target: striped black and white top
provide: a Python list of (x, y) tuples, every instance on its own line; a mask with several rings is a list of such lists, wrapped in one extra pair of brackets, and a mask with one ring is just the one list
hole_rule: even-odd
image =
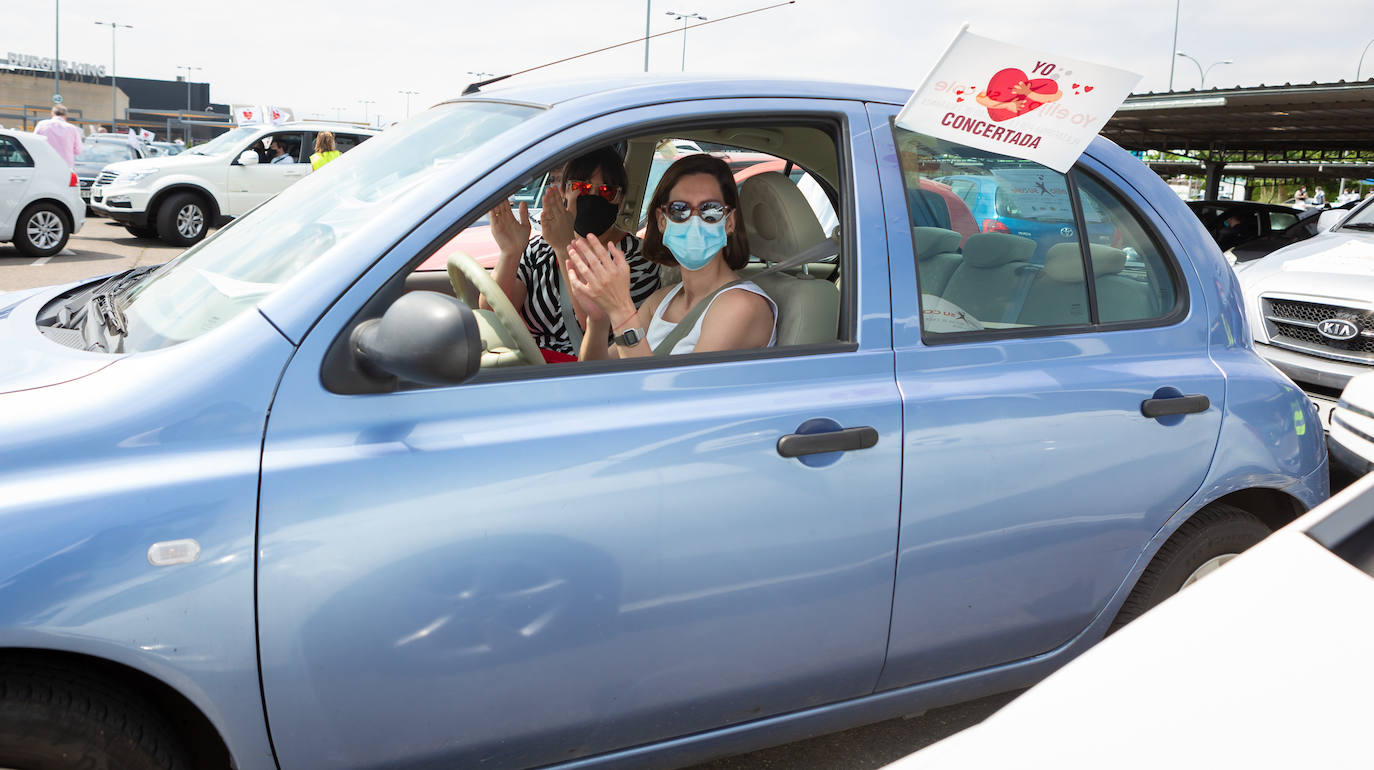
[[(541, 237), (535, 237), (522, 254), (515, 276), (526, 286), (526, 300), (520, 311), (522, 317), (539, 347), (576, 356), (560, 308), (560, 274), (554, 249)], [(660, 285), (658, 266), (642, 256), (642, 239), (628, 233), (616, 244), (624, 253), (630, 268), (630, 294), (635, 305), (639, 307)]]

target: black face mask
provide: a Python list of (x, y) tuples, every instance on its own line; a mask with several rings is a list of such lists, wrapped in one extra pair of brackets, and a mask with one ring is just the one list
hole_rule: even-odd
[(597, 195), (581, 195), (576, 202), (576, 211), (574, 223), (574, 229), (577, 234), (582, 236), (599, 235), (610, 229), (614, 224), (619, 212), (619, 206)]

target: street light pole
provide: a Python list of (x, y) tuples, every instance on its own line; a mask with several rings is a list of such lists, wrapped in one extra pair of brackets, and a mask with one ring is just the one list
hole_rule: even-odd
[(182, 69), (186, 70), (187, 100), (187, 104), (186, 108), (188, 112), (191, 110), (191, 72), (194, 70), (202, 70), (204, 67), (187, 65), (176, 65), (176, 69)]
[(405, 115), (408, 119), (410, 111), (410, 96), (419, 94), (421, 92), (410, 90), (399, 90), (398, 93), (406, 95), (406, 110)]
[[(1173, 40), (1171, 50), (1177, 52), (1177, 41), (1181, 0), (1176, 0), (1176, 7)], [(1176, 56), (1171, 58), (1171, 62), (1169, 82), (1169, 91), (1172, 92), (1174, 79)]]
[(680, 71), (685, 71), (685, 55), (686, 33), (689, 19), (698, 19), (702, 21), (707, 21), (707, 18), (696, 13), (690, 13), (684, 14), (667, 11), (667, 15), (673, 16), (675, 21), (680, 19), (683, 23), (682, 40), (682, 58)]
[(1210, 64), (1205, 70), (1197, 59), (1183, 52), (1179, 51), (1175, 53), (1177, 57), (1186, 58), (1193, 62), (1198, 68), (1200, 76), (1200, 83), (1199, 90), (1205, 89), (1205, 79), (1210, 70), (1216, 66), (1224, 64), (1229, 64), (1233, 63), (1233, 59), (1224, 59)]
[(111, 78), (112, 116), (111, 133), (117, 133), (117, 83), (116, 48), (117, 28), (133, 29), (132, 25), (121, 24), (113, 21), (107, 22), (95, 21), (95, 25), (107, 26), (111, 27), (112, 35)]
[(1357, 66), (1356, 81), (1359, 81), (1364, 58), (1371, 46), (1374, 46), (1374, 39), (1371, 39), (1366, 45), (1361, 55)]
[(368, 123), (368, 105), (375, 103), (375, 100), (358, 100), (358, 102), (364, 106), (364, 124), (367, 125)]
[(60, 96), (60, 0), (55, 0), (55, 46), (54, 69), (54, 96)]
[(644, 45), (644, 71), (646, 74), (649, 70), (649, 47), (650, 29), (651, 7), (652, 3), (651, 0), (646, 0), (646, 27)]

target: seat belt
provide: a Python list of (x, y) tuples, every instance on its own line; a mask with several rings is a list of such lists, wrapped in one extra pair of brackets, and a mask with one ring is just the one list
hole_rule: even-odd
[(575, 356), (580, 356), (580, 349), (583, 336), (583, 332), (576, 318), (565, 275), (555, 263), (555, 268), (559, 282), (560, 304), (560, 310)]
[[(658, 345), (653, 350), (653, 356), (669, 356), (672, 350), (692, 329), (715, 297), (723, 291), (745, 282), (745, 279), (738, 279), (720, 287), (697, 302)], [(838, 239), (832, 237), (819, 242), (792, 257), (775, 264), (756, 274), (749, 281), (769, 274), (790, 269), (839, 254), (840, 246)]]

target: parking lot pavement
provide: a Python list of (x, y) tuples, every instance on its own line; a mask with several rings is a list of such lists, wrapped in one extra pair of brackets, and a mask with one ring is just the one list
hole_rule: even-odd
[(165, 262), (184, 250), (159, 240), (135, 238), (113, 220), (93, 216), (88, 217), (82, 229), (70, 239), (67, 248), (56, 256), (37, 259), (23, 256), (10, 243), (0, 244), (0, 292), (69, 282), (88, 277), (119, 272), (138, 266)]

